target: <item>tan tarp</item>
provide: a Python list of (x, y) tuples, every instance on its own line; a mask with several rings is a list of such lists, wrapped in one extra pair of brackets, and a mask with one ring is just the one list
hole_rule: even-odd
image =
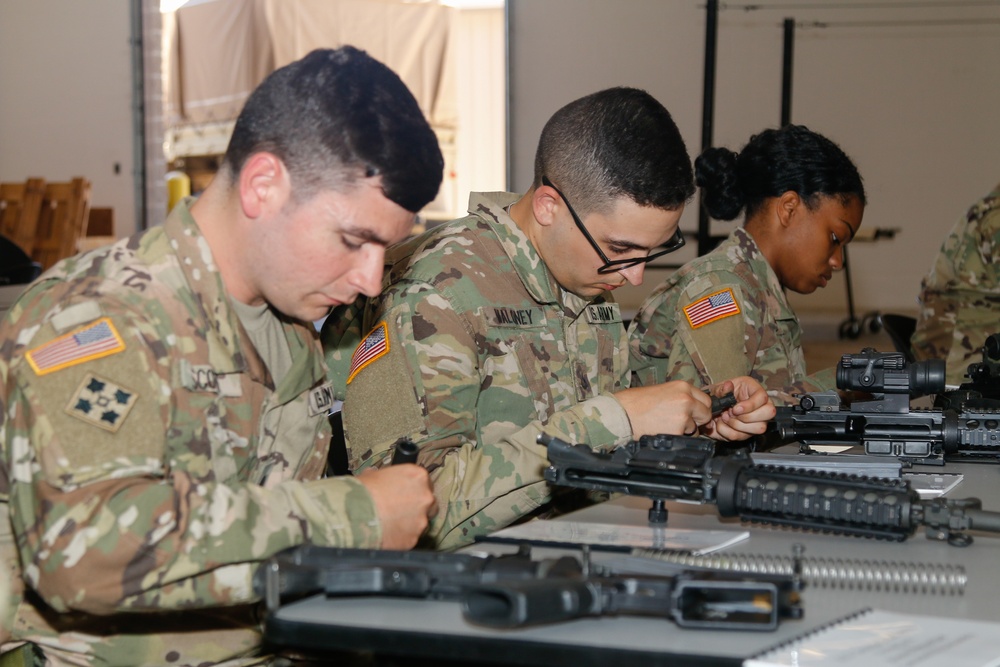
[(235, 119), (251, 91), (274, 68), (273, 39), (265, 17), (265, 0), (214, 0), (190, 3), (175, 12), (170, 27), (165, 15), (164, 27), (169, 41), (167, 72), (165, 77), (166, 121), (168, 128), (178, 125), (225, 122)]
[(165, 71), (167, 128), (235, 120), (249, 92), (273, 69), (301, 57), (313, 49), (351, 44), (362, 48), (397, 72), (414, 94), (423, 111), (437, 130), (454, 128), (456, 116), (454, 72), (448, 47), (454, 9), (431, 3), (414, 4), (392, 0), (210, 0), (188, 4), (163, 19), (169, 55)]

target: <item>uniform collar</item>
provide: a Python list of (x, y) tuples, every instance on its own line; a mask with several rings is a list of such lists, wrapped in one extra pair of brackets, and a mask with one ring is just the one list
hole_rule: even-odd
[(218, 372), (233, 372), (247, 370), (248, 361), (244, 352), (246, 345), (242, 344), (244, 333), (237, 316), (230, 305), (221, 276), (207, 241), (190, 212), (190, 205), (194, 202), (194, 198), (187, 198), (178, 203), (170, 213), (163, 226), (166, 235), (178, 258), (178, 263), (192, 292), (192, 303), (189, 307), (202, 310), (202, 320), (211, 324), (215, 330), (205, 332), (210, 364)]
[[(189, 198), (177, 203), (162, 227), (178, 258), (178, 263), (193, 294), (191, 307), (201, 309), (203, 321), (210, 323), (214, 329), (205, 333), (210, 365), (218, 372), (248, 372), (261, 381), (267, 370), (243, 328), (235, 311), (232, 307), (221, 276), (207, 241), (190, 211), (190, 205), (195, 199)], [(310, 354), (317, 345), (315, 331), (310, 331), (308, 325), (281, 319), (292, 356), (292, 366), (280, 388), (280, 393), (294, 397), (314, 384), (317, 379), (326, 375), (321, 359), (322, 355)]]
[[(531, 242), (505, 209), (521, 198), (518, 194), (503, 192), (471, 193), (468, 212), (487, 221), (513, 265), (520, 280), (529, 294), (539, 303), (558, 304), (569, 314), (576, 316), (594, 301), (582, 298), (563, 289), (555, 279)], [(608, 299), (597, 297), (603, 301)]]
[(786, 293), (775, 272), (762, 253), (752, 236), (742, 227), (738, 227), (731, 234), (727, 242), (734, 247), (739, 261), (745, 262), (753, 268), (754, 272), (762, 277), (768, 293), (773, 296), (774, 300), (771, 305), (775, 312), (775, 318), (781, 320), (792, 319), (796, 317), (787, 298)]

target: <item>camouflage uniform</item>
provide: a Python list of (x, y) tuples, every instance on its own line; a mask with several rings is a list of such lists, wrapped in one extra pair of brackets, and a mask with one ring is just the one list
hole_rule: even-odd
[[(335, 312), (324, 327), (323, 341), (331, 368), (347, 364), (354, 351), (344, 407), (344, 421), (353, 469), (386, 464), (396, 438), (407, 436), (420, 446), (420, 463), (429, 469), (440, 509), (427, 534), (437, 548), (453, 548), (503, 527), (549, 503), (554, 494), (542, 477), (548, 458), (535, 437), (543, 431), (571, 441), (609, 446), (624, 444), (632, 434), (626, 412), (611, 394), (627, 387), (627, 350), (619, 308), (608, 293), (589, 302), (561, 289), (529, 241), (504, 209), (519, 196), (506, 193), (472, 194), (469, 216), (435, 228), (388, 251), (387, 290), (346, 327)], [(371, 332), (354, 352), (358, 331)]]
[(969, 364), (982, 361), (981, 351), (987, 337), (1000, 331), (1000, 183), (992, 192), (972, 206), (944, 240), (935, 263), (922, 282), (918, 320), (911, 342), (917, 359), (942, 359), (946, 361), (947, 383), (955, 386), (962, 383)]
[(697, 386), (706, 386), (739, 376), (751, 376), (765, 386), (776, 405), (798, 402), (791, 394), (836, 388), (832, 369), (808, 378), (800, 342), (801, 330), (777, 277), (750, 235), (741, 226), (713, 251), (686, 264), (647, 297), (629, 328), (630, 361), (635, 385), (649, 385), (671, 380), (686, 380)]
[[(264, 662), (250, 581), (255, 564), (278, 550), (307, 541), (332, 545), (377, 547), (382, 537), (371, 498), (357, 479), (320, 480), (331, 436), (325, 414), (331, 396), (314, 327), (286, 320), (282, 322), (294, 364), (277, 388), (230, 306), (207, 244), (183, 202), (162, 227), (60, 263), (27, 290), (0, 326), (0, 516), (0, 560), (15, 582), (9, 615), (0, 621), (0, 638), (6, 651), (25, 639), (43, 648), (51, 664), (258, 664)], [(21, 577), (29, 588), (21, 600)]]

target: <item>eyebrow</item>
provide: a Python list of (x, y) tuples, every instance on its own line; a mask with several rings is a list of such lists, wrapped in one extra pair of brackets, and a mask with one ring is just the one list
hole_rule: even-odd
[(381, 237), (371, 230), (366, 228), (351, 226), (343, 228), (343, 233), (358, 237), (367, 242), (372, 242), (384, 246), (390, 245), (389, 241)]
[(602, 241), (608, 245), (625, 248), (627, 250), (648, 251), (652, 248), (627, 240), (604, 237)]
[(850, 235), (850, 239), (848, 240), (853, 240), (856, 234), (856, 230), (845, 220), (841, 219), (837, 219), (841, 222), (846, 226), (847, 226), (851, 233)]

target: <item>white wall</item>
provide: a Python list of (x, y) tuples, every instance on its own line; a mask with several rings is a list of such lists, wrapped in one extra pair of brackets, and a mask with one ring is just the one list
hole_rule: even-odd
[[(836, 140), (857, 162), (870, 195), (864, 225), (902, 229), (893, 240), (851, 245), (852, 281), (859, 316), (866, 310), (913, 311), (920, 281), (947, 231), (970, 204), (1000, 181), (1000, 131), (996, 122), (1000, 99), (1000, 6), (918, 8), (900, 0), (899, 6), (876, 10), (824, 8), (829, 2), (803, 0), (769, 4), (783, 8), (748, 12), (738, 8), (748, 3), (725, 3), (719, 19), (714, 144), (739, 149), (755, 131), (780, 123), (782, 20), (787, 16), (805, 24), (796, 29), (791, 118)], [(700, 152), (705, 13), (703, 0), (509, 0), (512, 187), (521, 191), (530, 185), (535, 141), (544, 122), (556, 108), (577, 97), (612, 85), (635, 85), (646, 89), (663, 102), (677, 121), (693, 158)], [(824, 291), (808, 296), (792, 295), (797, 312), (847, 312), (845, 280), (842, 274)], [(669, 272), (651, 272), (642, 288), (625, 292), (619, 297), (627, 307), (635, 304)], [(682, 228), (695, 230), (698, 219), (692, 204), (682, 219)], [(989, 18), (973, 25), (927, 25), (927, 21), (952, 21)], [(726, 233), (734, 223), (713, 223), (715, 233)], [(810, 27), (817, 20), (829, 23), (829, 28)]]
[(504, 104), (506, 79), (504, 11), (500, 8), (462, 9), (456, 13), (452, 44), (456, 52), (457, 110), (458, 129), (455, 157), (457, 168), (454, 178), (456, 197), (455, 211), (457, 216), (463, 216), (467, 212), (470, 191), (497, 191), (505, 189), (506, 161), (506, 110)]
[(51, 181), (64, 181), (76, 176), (86, 177), (92, 182), (91, 206), (113, 207), (119, 236), (128, 235), (135, 229), (132, 87), (129, 3), (125, 0), (0, 0), (0, 181), (19, 181), (35, 175)]
[[(851, 246), (857, 310), (912, 310), (920, 280), (946, 231), (971, 202), (1000, 181), (1000, 133), (995, 119), (1000, 100), (1000, 25), (984, 22), (978, 25), (832, 27), (824, 30), (806, 27), (797, 30), (792, 118), (836, 139), (858, 162), (871, 195), (865, 225), (903, 229), (893, 240)], [(93, 182), (93, 205), (114, 207), (120, 236), (134, 230), (129, 3), (125, 0), (0, 0), (0, 181), (19, 180), (36, 174), (57, 181), (84, 174)], [(693, 156), (700, 148), (704, 31), (704, 0), (510, 0), (511, 188), (522, 191), (530, 183), (532, 158), (539, 130), (553, 110), (577, 97), (611, 85), (636, 85), (650, 90), (673, 112)], [(830, 22), (983, 18), (1000, 19), (997, 6), (936, 8), (903, 7), (865, 11), (820, 9), (829, 3), (799, 0), (804, 10), (720, 11), (715, 143), (738, 148), (754, 132), (780, 119), (781, 20), (792, 12), (799, 22)], [(842, 276), (821, 293), (794, 299), (797, 311), (847, 312)], [(661, 271), (640, 288), (621, 297), (636, 304), (665, 273)], [(681, 223), (688, 230), (698, 224), (692, 205)], [(715, 222), (716, 232), (725, 233), (732, 225)]]

